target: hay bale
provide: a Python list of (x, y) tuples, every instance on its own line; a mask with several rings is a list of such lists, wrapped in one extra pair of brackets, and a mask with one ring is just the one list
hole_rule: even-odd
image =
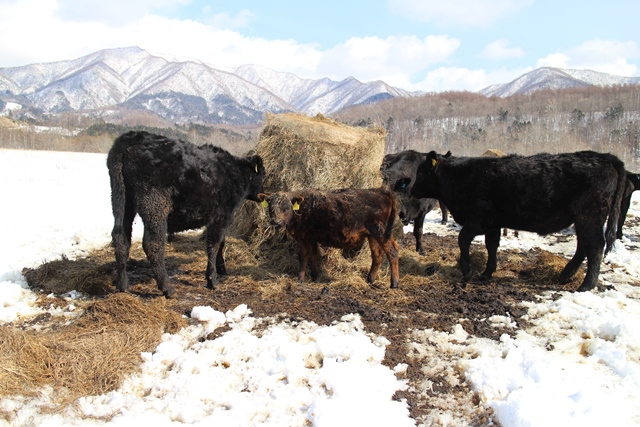
[(482, 156), (487, 157), (503, 157), (507, 155), (503, 152), (499, 150), (495, 149), (488, 149), (488, 150), (484, 152)]
[(384, 156), (384, 142), (386, 133), (383, 128), (370, 129), (345, 125), (319, 115), (312, 117), (296, 114), (267, 115), (267, 120), (255, 152), (262, 157), (266, 168), (265, 187), (266, 191), (292, 191), (312, 188), (322, 190), (329, 190), (348, 187), (355, 188), (381, 187), (382, 182), (379, 170)]
[[(327, 118), (319, 114), (313, 117), (290, 113), (276, 115), (268, 114), (266, 123), (262, 131), (255, 153), (262, 157), (266, 170), (264, 185), (267, 192), (292, 191), (304, 189), (329, 190), (343, 188), (377, 188), (383, 184), (379, 169), (384, 156), (386, 131), (382, 128), (371, 128), (352, 127)], [(265, 241), (274, 239), (276, 233), (267, 229), (268, 221), (262, 207), (252, 202), (248, 202), (237, 212), (234, 223), (230, 231), (233, 235), (259, 244)]]

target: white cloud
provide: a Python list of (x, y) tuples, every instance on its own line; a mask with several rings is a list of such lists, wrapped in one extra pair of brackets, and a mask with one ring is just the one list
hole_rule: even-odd
[(519, 47), (508, 47), (508, 41), (504, 39), (500, 39), (493, 42), (485, 46), (479, 55), (480, 58), (492, 60), (502, 60), (506, 59), (522, 57), (524, 55), (524, 51)]
[(120, 25), (126, 23), (135, 21), (146, 15), (156, 12), (170, 12), (181, 6), (189, 4), (192, 0), (88, 0), (57, 0), (58, 7), (56, 13), (62, 20), (67, 21), (83, 22), (84, 21), (98, 22), (111, 25)]
[(545, 66), (552, 67), (572, 69), (587, 69), (622, 76), (633, 76), (638, 74), (638, 69), (636, 65), (628, 62), (630, 58), (637, 58), (640, 54), (640, 49), (635, 41), (624, 42), (612, 40), (595, 39), (587, 41), (580, 45), (565, 52), (554, 53), (538, 60), (535, 67), (541, 67)]
[[(16, 2), (0, 3), (0, 39), (9, 40), (20, 34), (17, 43), (0, 44), (0, 62), (0, 66), (17, 66), (31, 63), (73, 59), (102, 49), (129, 46), (138, 46), (148, 51), (198, 59), (215, 66), (230, 67), (253, 63), (281, 71), (287, 71), (306, 78), (328, 77), (339, 80), (352, 76), (364, 81), (379, 80), (402, 87), (411, 84), (410, 76), (418, 74), (430, 66), (446, 61), (460, 45), (459, 40), (443, 35), (436, 35), (420, 38), (415, 36), (369, 37), (352, 38), (326, 50), (321, 50), (318, 44), (302, 44), (292, 40), (272, 40), (245, 36), (234, 30), (217, 28), (204, 22), (184, 19), (173, 19), (153, 14), (138, 18), (135, 22), (116, 24), (66, 21), (59, 16), (56, 0), (22, 0)], [(251, 12), (243, 12), (234, 17), (222, 16), (212, 17), (228, 26), (241, 25), (243, 20), (251, 18)], [(24, 31), (29, 28), (38, 28), (38, 31)], [(164, 5), (176, 4), (166, 0)]]
[(421, 90), (426, 92), (455, 90), (478, 91), (490, 85), (509, 82), (527, 72), (531, 71), (531, 68), (517, 69), (501, 69), (494, 71), (488, 72), (482, 69), (472, 70), (461, 67), (440, 67), (432, 71), (429, 71), (422, 80), (406, 88), (412, 90)]
[(251, 21), (255, 19), (255, 14), (248, 10), (243, 10), (234, 16), (227, 13), (213, 13), (211, 6), (205, 6), (202, 11), (204, 18), (201, 20), (215, 28), (222, 29), (235, 29), (248, 27)]
[(488, 27), (497, 21), (531, 5), (534, 0), (450, 0), (446, 1), (438, 0), (388, 0), (392, 11), (400, 15), (413, 19), (426, 22), (432, 22), (442, 27), (460, 26), (465, 27)]
[(363, 81), (382, 80), (392, 85), (403, 87), (410, 85), (410, 76), (420, 72), (430, 66), (447, 60), (455, 51), (459, 47), (460, 43), (457, 39), (442, 35), (434, 35), (423, 38), (419, 38), (415, 36), (394, 36), (383, 39), (376, 37), (352, 38), (322, 53), (322, 58), (317, 69), (318, 76), (326, 76), (336, 79), (342, 79), (352, 75)]

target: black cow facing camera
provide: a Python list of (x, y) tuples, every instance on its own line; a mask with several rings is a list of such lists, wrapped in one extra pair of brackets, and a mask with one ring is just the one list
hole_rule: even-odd
[[(441, 224), (446, 224), (448, 220), (448, 211), (445, 205), (437, 200), (432, 198), (427, 198), (419, 199), (410, 196), (410, 184), (415, 181), (416, 170), (425, 157), (425, 154), (414, 150), (407, 150), (398, 153), (388, 154), (384, 157), (380, 170), (383, 180), (383, 185), (395, 192), (398, 200), (399, 210), (399, 218), (405, 226), (413, 222), (413, 233), (416, 243), (416, 251), (422, 255), (426, 255), (422, 240), (424, 223), (426, 215), (432, 210), (439, 206), (441, 213)], [(394, 188), (398, 180), (404, 177), (411, 177), (411, 181), (405, 181)]]
[[(515, 155), (500, 157), (455, 157), (448, 154), (443, 156), (431, 151), (419, 167), (410, 194), (418, 198), (430, 197), (439, 199), (448, 207), (455, 221), (462, 226), (458, 239), (460, 250), (460, 264), (465, 281), (471, 277), (469, 254), (470, 244), (475, 236), (484, 234), (488, 257), (486, 268), (480, 278), (488, 280), (496, 270), (496, 255), (500, 239), (500, 228), (505, 228), (535, 232), (542, 235), (560, 231), (574, 224), (577, 238), (577, 250), (560, 275), (560, 283), (566, 283), (573, 277), (583, 260), (587, 258), (587, 273), (578, 291), (592, 290), (597, 284), (604, 249), (606, 244), (605, 256), (610, 250), (615, 240), (617, 226), (627, 183), (627, 176), (623, 162), (613, 155), (588, 151), (552, 155), (544, 153), (526, 157)], [(407, 185), (410, 176), (397, 181), (395, 185)], [(603, 234), (605, 220), (607, 229)]]
[(126, 268), (131, 243), (132, 225), (135, 215), (139, 213), (144, 225), (143, 247), (159, 288), (166, 297), (172, 297), (175, 291), (167, 276), (164, 259), (164, 246), (167, 234), (206, 226), (206, 246), (207, 258), (206, 279), (208, 288), (213, 289), (219, 274), (226, 274), (223, 252), (226, 230), (233, 220), (235, 212), (245, 199), (257, 201), (257, 195), (263, 191), (264, 168), (260, 156), (241, 158), (232, 155), (224, 149), (207, 144), (198, 146), (184, 141), (172, 139), (142, 131), (131, 131), (117, 138), (108, 154), (107, 161), (111, 183), (114, 223), (112, 238), (116, 261), (116, 288), (125, 292), (129, 287)]

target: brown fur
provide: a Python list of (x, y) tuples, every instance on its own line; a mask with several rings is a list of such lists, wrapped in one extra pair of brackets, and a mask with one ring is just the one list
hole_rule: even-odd
[(259, 194), (259, 200), (267, 202), (272, 226), (285, 227), (287, 232), (298, 242), (300, 266), (299, 279), (304, 281), (307, 263), (311, 261), (311, 276), (315, 281), (319, 272), (318, 244), (350, 251), (360, 249), (367, 238), (371, 249), (372, 265), (366, 280), (372, 284), (378, 277), (378, 271), (382, 261), (382, 255), (386, 253), (391, 269), (391, 288), (396, 288), (399, 282), (398, 247), (391, 233), (396, 216), (396, 201), (392, 192), (382, 189), (342, 189), (344, 190), (326, 191), (303, 190), (299, 192)]

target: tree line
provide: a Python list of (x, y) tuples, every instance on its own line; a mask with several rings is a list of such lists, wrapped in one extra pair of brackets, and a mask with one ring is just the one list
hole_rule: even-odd
[(335, 118), (345, 123), (358, 126), (384, 126), (388, 132), (386, 152), (394, 152), (410, 149), (421, 151), (451, 151), (456, 155), (480, 155), (490, 148), (526, 155), (541, 152), (565, 152), (589, 149), (602, 152), (611, 152), (622, 158), (630, 169), (639, 170), (640, 140), (640, 85), (618, 85), (607, 87), (587, 87), (557, 90), (542, 90), (526, 95), (516, 95), (503, 98), (486, 96), (469, 92), (454, 92), (434, 93), (414, 98), (390, 99), (374, 104), (351, 107), (336, 114)]

